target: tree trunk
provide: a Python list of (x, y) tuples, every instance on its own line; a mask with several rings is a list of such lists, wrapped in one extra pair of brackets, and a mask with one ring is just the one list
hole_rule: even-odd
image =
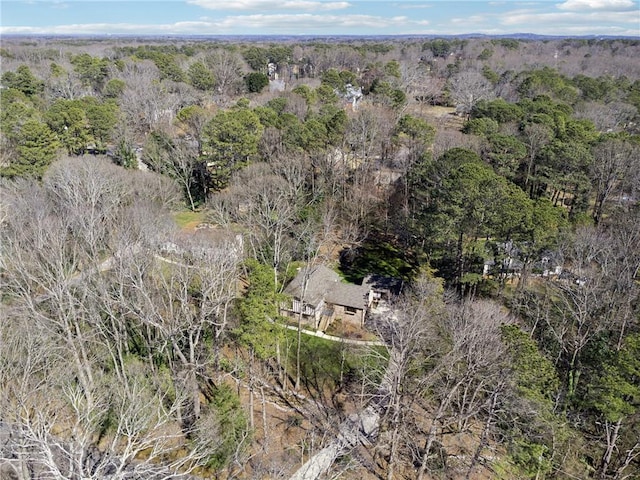
[(267, 419), (266, 406), (266, 402), (264, 390), (263, 386), (260, 387), (261, 398), (262, 418), (263, 430), (264, 434), (263, 447), (264, 452), (268, 451), (268, 441), (270, 437), (268, 433)]
[(498, 388), (492, 393), (490, 408), (486, 419), (478, 446), (475, 452), (468, 470), (465, 477), (465, 480), (470, 480), (473, 470), (478, 463), (482, 452), (488, 442), (489, 431), (494, 417), (497, 404), (498, 394)]
[(186, 189), (190, 206), (191, 211), (195, 211), (196, 210), (192, 194), (190, 189), (190, 185), (185, 185), (185, 189)]
[(528, 185), (529, 185), (531, 174), (532, 167), (534, 162), (535, 155), (532, 153), (529, 157), (529, 161), (527, 167), (526, 175), (525, 177), (524, 186), (523, 190), (526, 191)]
[(607, 473), (613, 452), (617, 447), (617, 442), (622, 421), (622, 417), (612, 426), (609, 421), (605, 421), (606, 435), (607, 446), (603, 455), (601, 462), (599, 478), (603, 480), (607, 477)]
[(395, 467), (398, 447), (399, 441), (399, 422), (394, 418), (394, 424), (391, 442), (389, 460), (387, 468), (387, 480), (394, 480), (395, 476)]
[(300, 300), (300, 310), (298, 315), (297, 334), (296, 363), (296, 379), (294, 388), (297, 392), (300, 388), (301, 374), (301, 337), (302, 318), (304, 309), (306, 293), (309, 279), (311, 266), (308, 261), (305, 269), (302, 292)]
[(445, 398), (441, 401), (437, 411), (432, 421), (428, 434), (422, 458), (422, 462), (418, 473), (417, 480), (423, 480), (427, 469), (427, 465), (430, 452), (437, 433), (438, 424), (456, 391), (463, 382), (461, 380), (453, 386), (447, 394)]
[[(181, 421), (182, 425), (182, 428), (188, 431), (200, 415), (200, 393), (195, 370), (195, 365), (189, 362), (182, 352), (174, 339), (172, 339), (173, 348), (175, 353), (179, 359), (185, 375), (184, 382), (185, 387), (189, 389), (189, 396), (190, 400), (188, 405), (187, 414), (188, 418), (182, 417)], [(178, 369), (181, 367), (173, 367)]]
[(575, 350), (572, 355), (569, 366), (568, 376), (567, 395), (569, 399), (573, 398), (574, 394), (575, 393), (580, 375), (580, 371), (577, 367), (577, 360), (578, 352), (579, 351)]
[(600, 194), (598, 194), (594, 203), (592, 214), (593, 219), (596, 226), (599, 222), (604, 202), (604, 196)]
[(250, 426), (251, 430), (254, 430), (254, 390), (253, 381), (254, 375), (253, 371), (254, 361), (254, 352), (252, 348), (250, 354), (249, 377), (249, 399), (250, 421)]
[(631, 448), (627, 450), (624, 462), (620, 466), (616, 471), (613, 477), (613, 480), (618, 480), (622, 478), (629, 478), (628, 476), (622, 477), (624, 471), (634, 460), (640, 456), (640, 441), (637, 441)]
[(302, 314), (303, 304), (301, 301), (301, 310), (298, 317), (297, 332), (296, 360), (296, 376), (294, 388), (297, 392), (300, 388), (301, 374), (301, 332)]
[(400, 396), (399, 390), (397, 388), (394, 394), (395, 398), (393, 402), (393, 409), (391, 421), (393, 428), (387, 472), (387, 480), (393, 480), (395, 477), (395, 466), (400, 438), (400, 417), (401, 413)]
[(459, 233), (457, 245), (456, 256), (456, 272), (457, 282), (460, 287), (461, 281), (463, 274), (464, 265), (463, 264), (463, 233), (462, 228)]

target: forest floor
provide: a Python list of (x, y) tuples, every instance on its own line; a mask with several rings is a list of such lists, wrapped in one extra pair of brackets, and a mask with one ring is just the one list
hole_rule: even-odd
[[(252, 446), (249, 459), (243, 466), (244, 473), (239, 478), (282, 479), (287, 479), (304, 464), (307, 460), (335, 438), (337, 425), (328, 426), (324, 430), (316, 425), (323, 420), (319, 417), (315, 419), (315, 425), (293, 407), (283, 405), (283, 400), (267, 392), (267, 388), (254, 390), (253, 401), (248, 386), (243, 386), (240, 391), (242, 403), (250, 409), (253, 404), (253, 431)], [(339, 466), (345, 471), (340, 478), (346, 479), (373, 480), (379, 478), (354, 462), (350, 462)], [(344, 403), (343, 417), (356, 412), (362, 407), (355, 399), (348, 399), (345, 394), (341, 399)], [(263, 390), (265, 401), (261, 400)], [(315, 401), (308, 398), (309, 403)]]
[[(242, 465), (242, 472), (237, 478), (287, 479), (317, 452), (334, 440), (337, 434), (337, 423), (322, 426), (328, 418), (322, 418), (322, 406), (315, 414), (312, 424), (307, 413), (301, 414), (302, 409), (317, 401), (311, 398), (303, 399), (304, 391), (300, 396), (289, 395), (286, 400), (267, 385), (255, 387), (251, 396), (249, 385), (241, 383), (239, 390), (241, 400), (250, 418), (253, 432), (248, 460)], [(501, 456), (492, 450), (494, 446), (490, 444), (483, 451), (480, 462), (472, 474), (466, 477), (467, 466), (477, 447), (481, 426), (473, 425), (461, 432), (452, 429), (439, 434), (443, 455), (440, 460), (432, 460), (437, 463), (441, 462), (447, 466), (448, 478), (452, 480), (487, 480), (498, 478), (490, 463)], [(385, 451), (361, 446), (335, 463), (333, 473), (342, 472), (338, 477), (347, 480), (379, 480), (383, 467), (377, 466), (377, 474), (372, 472), (372, 467), (380, 461), (383, 466)], [(332, 400), (341, 407), (341, 417), (345, 418), (363, 409), (366, 404), (361, 402), (356, 395), (342, 393)], [(413, 465), (396, 466), (398, 478), (414, 478), (416, 471)], [(413, 427), (426, 432), (430, 426), (430, 412), (424, 410), (423, 421)], [(433, 476), (426, 475), (428, 480), (442, 478), (438, 470)]]
[(439, 131), (447, 131), (445, 130), (459, 131), (462, 127), (465, 120), (463, 116), (456, 115), (454, 107), (449, 107), (425, 104), (426, 103), (414, 103), (407, 106), (407, 113), (424, 118), (428, 123), (432, 125)]

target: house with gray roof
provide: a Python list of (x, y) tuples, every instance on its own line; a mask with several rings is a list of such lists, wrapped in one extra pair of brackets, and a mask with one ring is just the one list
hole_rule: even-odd
[(363, 326), (366, 312), (374, 296), (369, 284), (359, 285), (342, 282), (338, 274), (324, 265), (303, 267), (285, 289), (284, 293), (291, 297), (291, 301), (283, 303), (280, 309), (282, 315), (297, 319), (302, 314), (302, 322), (318, 330), (323, 331), (336, 319), (358, 326)]

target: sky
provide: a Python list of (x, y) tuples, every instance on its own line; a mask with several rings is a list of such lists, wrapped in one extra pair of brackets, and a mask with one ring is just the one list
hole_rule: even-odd
[(478, 33), (491, 35), (521, 33), (572, 36), (593, 35), (640, 36), (640, 0), (495, 0), (401, 0), (397, 1), (367, 0), (178, 0), (2, 0), (0, 4), (0, 34), (27, 34), (92, 35), (113, 34), (136, 35), (408, 35), (452, 35)]

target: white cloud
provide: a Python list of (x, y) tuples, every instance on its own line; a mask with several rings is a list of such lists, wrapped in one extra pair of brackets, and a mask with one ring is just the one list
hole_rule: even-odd
[(484, 27), (488, 26), (487, 19), (489, 17), (482, 15), (470, 15), (467, 17), (452, 18), (449, 22), (453, 25), (455, 25), (458, 30), (463, 29), (466, 33), (473, 32), (478, 32)]
[(420, 4), (408, 3), (404, 2), (406, 3), (396, 3), (392, 4), (393, 8), (405, 10), (410, 9), (429, 9), (434, 7), (434, 5), (432, 4)]
[(187, 3), (213, 10), (241, 10), (245, 11), (252, 10), (282, 10), (286, 9), (291, 10), (321, 11), (345, 9), (351, 5), (347, 2), (327, 2), (308, 0), (233, 0), (229, 1), (225, 0), (187, 0)]
[(0, 35), (13, 34), (23, 34), (27, 35), (37, 33), (46, 33), (44, 32), (36, 32), (34, 27), (24, 26), (12, 26), (10, 27), (0, 26)]
[[(607, 25), (612, 28), (618, 25), (633, 24), (637, 24), (638, 18), (630, 15), (626, 12), (590, 12), (586, 13), (570, 12), (559, 12), (543, 13), (528, 11), (514, 11), (506, 14), (501, 18), (500, 23), (504, 25), (522, 25), (530, 28), (532, 25), (539, 26), (554, 26), (586, 28), (593, 28), (597, 26)], [(558, 30), (557, 34), (568, 34), (563, 30)], [(595, 34), (601, 33), (594, 30)], [(637, 36), (637, 28), (635, 33)]]
[(638, 3), (634, 0), (566, 0), (565, 2), (557, 5), (558, 9), (569, 11), (627, 11), (635, 9), (638, 10)]
[(473, 15), (471, 16), (456, 18), (451, 18), (451, 23), (459, 25), (467, 25), (472, 26), (480, 24), (485, 23), (488, 17), (481, 15)]
[(258, 14), (254, 15), (225, 17), (221, 24), (227, 27), (256, 29), (257, 30), (269, 30), (305, 32), (311, 30), (323, 30), (329, 32), (344, 28), (373, 28), (382, 29), (392, 27), (400, 27), (412, 24), (424, 25), (424, 22), (413, 22), (406, 17), (398, 17), (390, 18), (367, 15), (323, 15), (301, 14), (277, 14), (273, 15)]
[(195, 34), (205, 35), (246, 33), (267, 34), (302, 34), (347, 33), (354, 32), (363, 33), (360, 29), (368, 32), (372, 30), (385, 33), (385, 29), (391, 29), (388, 33), (396, 33), (400, 28), (404, 32), (410, 29), (418, 33), (422, 32), (424, 27), (429, 22), (425, 20), (412, 20), (404, 16), (389, 18), (367, 15), (328, 15), (294, 14), (257, 15), (231, 16), (219, 20), (203, 19), (196, 21), (186, 21), (167, 24), (137, 24), (121, 23), (111, 24), (103, 23), (63, 25), (43, 27), (0, 26), (0, 34), (48, 34), (69, 35), (100, 34)]
[[(110, 33), (120, 34), (139, 31), (140, 34), (152, 33), (146, 25), (139, 25), (119, 23), (115, 24), (97, 23), (94, 24), (77, 24), (61, 25), (41, 27), (19, 26), (0, 26), (0, 34), (4, 35), (11, 34), (22, 34), (26, 35), (31, 34), (72, 35), (103, 34)], [(153, 25), (153, 29), (155, 30), (163, 26)]]
[(530, 10), (517, 10), (505, 13), (497, 18), (498, 22), (502, 27), (502, 33), (511, 32), (527, 32), (539, 34), (556, 35), (605, 35), (638, 36), (638, 15), (629, 15), (629, 12), (596, 11), (585, 11), (579, 12), (567, 11), (543, 12)]

